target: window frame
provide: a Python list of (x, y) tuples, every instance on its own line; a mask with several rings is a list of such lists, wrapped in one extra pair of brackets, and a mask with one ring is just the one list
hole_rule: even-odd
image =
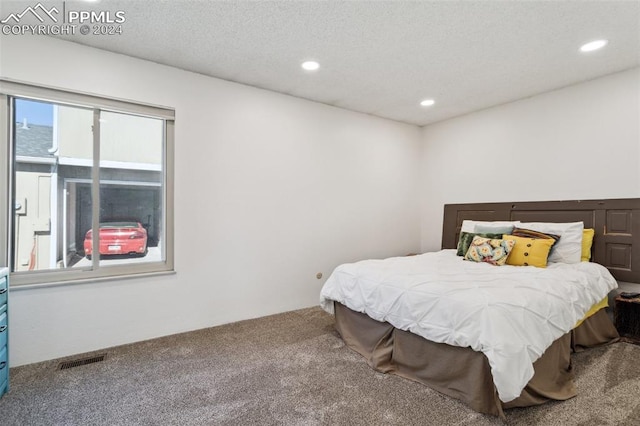
[[(160, 261), (100, 266), (99, 256), (92, 256), (92, 265), (88, 267), (11, 272), (11, 287), (19, 287), (44, 286), (140, 277), (159, 274), (174, 273), (174, 148), (175, 110), (171, 108), (77, 92), (41, 86), (0, 78), (0, 153), (7, 154), (0, 156), (0, 204), (0, 266), (9, 266), (14, 215), (10, 213), (16, 167), (13, 149), (14, 136), (12, 133), (15, 123), (9, 123), (13, 115), (11, 98), (18, 98), (93, 109), (93, 137), (92, 196), (94, 205), (100, 206), (100, 113), (106, 111), (163, 120), (164, 141), (162, 165), (163, 208), (163, 242), (164, 260)], [(99, 226), (99, 208), (92, 207), (92, 229), (96, 230)], [(94, 253), (97, 248), (98, 240), (94, 238)]]

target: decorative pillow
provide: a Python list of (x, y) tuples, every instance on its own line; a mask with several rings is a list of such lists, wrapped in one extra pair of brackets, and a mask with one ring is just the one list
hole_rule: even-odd
[(479, 234), (483, 233), (504, 234), (512, 234), (514, 229), (514, 225), (496, 225), (476, 224), (474, 228), (474, 232)]
[(527, 238), (510, 235), (504, 235), (504, 240), (509, 241), (514, 241), (515, 244), (506, 261), (507, 265), (520, 266), (533, 266), (543, 268), (547, 266), (547, 259), (552, 246), (556, 241), (549, 238)]
[(560, 239), (558, 240), (548, 258), (548, 262), (556, 262), (572, 264), (580, 262), (582, 250), (582, 239), (584, 226), (583, 222), (561, 223), (531, 222), (533, 223), (521, 223), (519, 227), (549, 234), (559, 235)]
[[(462, 226), (461, 228), (461, 232), (480, 232), (475, 229), (477, 225), (487, 226), (495, 228), (500, 227), (510, 226), (515, 227), (519, 226), (520, 222), (518, 221), (483, 221), (463, 220)], [(486, 232), (491, 232), (490, 230)], [(498, 231), (494, 233), (499, 233)]]
[(589, 262), (591, 258), (591, 251), (595, 230), (590, 228), (583, 230), (582, 248), (581, 253), (581, 261), (585, 262)]
[(554, 246), (561, 237), (558, 235), (546, 233), (541, 232), (523, 228), (516, 228), (509, 234), (516, 236), (526, 238), (551, 239), (554, 241), (551, 247), (552, 251)]
[(497, 266), (504, 265), (510, 252), (514, 246), (515, 242), (502, 239), (492, 239), (475, 236), (472, 241), (470, 246), (464, 258), (466, 260), (471, 260), (477, 262), (486, 262)]
[(477, 236), (493, 239), (500, 239), (503, 235), (499, 233), (481, 233), (483, 234), (475, 233), (461, 232), (459, 240), (457, 247), (457, 256), (464, 256), (467, 252), (469, 248), (474, 237)]

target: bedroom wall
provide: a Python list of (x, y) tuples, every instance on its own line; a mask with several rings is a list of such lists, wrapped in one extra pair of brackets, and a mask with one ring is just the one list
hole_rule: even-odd
[(561, 200), (640, 197), (640, 67), (565, 88), (423, 127), (421, 219), (422, 251), (431, 251), (441, 248), (443, 205), (449, 203)]
[[(419, 128), (196, 74), (47, 37), (0, 37), (0, 75), (5, 78), (171, 107), (176, 109), (175, 186), (175, 275), (54, 287), (10, 290), (11, 361), (14, 366), (210, 326), (317, 305), (321, 286), (336, 265), (364, 258), (402, 255), (420, 249), (420, 228), (418, 191), (421, 144)], [(317, 271), (324, 274), (322, 281), (315, 278)]]

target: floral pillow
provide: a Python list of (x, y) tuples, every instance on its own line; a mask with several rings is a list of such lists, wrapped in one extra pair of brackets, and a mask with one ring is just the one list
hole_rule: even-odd
[(472, 241), (475, 236), (479, 236), (492, 239), (498, 238), (502, 238), (503, 233), (477, 233), (461, 232), (457, 248), (457, 256), (465, 256), (470, 246)]
[(505, 264), (508, 256), (515, 244), (514, 240), (494, 239), (484, 238), (479, 236), (475, 236), (472, 241), (470, 246), (464, 258), (466, 260), (471, 260), (477, 262), (486, 262), (498, 266)]

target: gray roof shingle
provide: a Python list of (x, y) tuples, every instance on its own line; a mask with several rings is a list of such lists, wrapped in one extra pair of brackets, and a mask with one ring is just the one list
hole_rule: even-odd
[(24, 128), (23, 123), (16, 123), (15, 129), (16, 139), (16, 156), (41, 157), (51, 158), (54, 156), (47, 151), (52, 147), (53, 141), (53, 130), (51, 126), (28, 124), (26, 129)]

